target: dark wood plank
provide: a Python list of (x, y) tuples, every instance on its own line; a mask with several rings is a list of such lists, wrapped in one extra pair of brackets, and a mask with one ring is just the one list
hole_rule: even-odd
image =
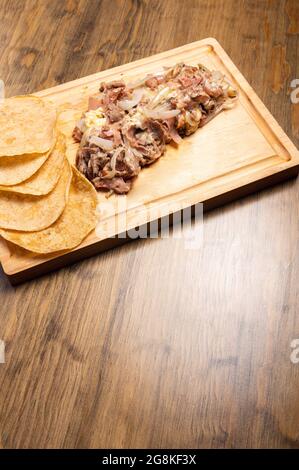
[[(298, 182), (291, 181), (212, 212), (205, 217), (203, 248), (197, 251), (185, 250), (184, 241), (179, 239), (138, 241), (13, 289), (2, 274), (0, 281), (0, 337), (6, 341), (6, 364), (0, 366), (0, 448), (65, 447), (299, 447), (299, 366), (290, 362), (290, 341), (299, 336), (298, 295), (299, 248), (298, 243)], [(2, 1), (0, 5), (0, 76), (5, 82), (7, 95), (31, 92), (209, 36), (215, 35), (294, 142), (298, 145), (298, 105), (290, 104), (290, 79), (299, 78), (298, 2), (273, 0), (145, 1)]]

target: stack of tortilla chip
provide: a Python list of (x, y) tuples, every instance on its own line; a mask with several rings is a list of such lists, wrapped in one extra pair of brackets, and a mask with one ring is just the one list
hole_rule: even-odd
[(78, 245), (96, 225), (95, 213), (97, 201), (97, 194), (91, 183), (69, 163), (66, 157), (66, 146), (65, 137), (57, 128), (57, 117), (54, 108), (38, 97), (27, 95), (7, 99), (0, 106), (0, 236), (28, 250), (38, 253), (48, 253), (71, 249)]

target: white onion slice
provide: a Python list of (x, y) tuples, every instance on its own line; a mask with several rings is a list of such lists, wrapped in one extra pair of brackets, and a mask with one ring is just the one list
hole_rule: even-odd
[(85, 123), (83, 118), (82, 118), (76, 123), (76, 127), (83, 133), (85, 129)]
[(177, 145), (181, 143), (183, 140), (181, 136), (180, 136), (175, 128), (174, 128), (170, 130), (170, 135), (172, 139)]
[(138, 88), (133, 91), (132, 98), (131, 100), (127, 99), (119, 101), (118, 104), (123, 110), (127, 111), (136, 106), (141, 100), (143, 96), (144, 92), (142, 89), (143, 88)]
[(174, 117), (178, 115), (181, 111), (178, 109), (169, 110), (165, 109), (153, 109), (155, 110), (143, 108), (143, 112), (146, 117), (154, 119), (161, 119), (159, 120), (169, 119)]
[(130, 147), (128, 146), (125, 150), (125, 158), (126, 162), (131, 163), (133, 166), (136, 162), (136, 158)]
[(113, 155), (110, 161), (111, 170), (114, 172), (115, 175), (116, 169), (117, 156), (121, 153), (119, 152), (123, 149), (121, 148), (120, 148), (116, 150)]
[(146, 75), (148, 76), (144, 77), (141, 79), (134, 82), (128, 83), (127, 86), (130, 89), (134, 89), (143, 86), (147, 80), (153, 77), (153, 75)]
[(113, 146), (113, 142), (112, 141), (108, 139), (104, 139), (100, 137), (93, 135), (89, 138), (89, 144), (94, 144), (99, 147), (106, 151), (108, 151), (112, 150)]
[(152, 108), (158, 105), (169, 93), (171, 91), (169, 87), (163, 87), (153, 99), (150, 104), (151, 109)]
[(115, 176), (116, 172), (116, 168), (117, 158), (119, 154), (123, 151), (123, 147), (118, 147), (115, 151), (110, 161), (111, 171), (109, 171), (105, 174), (104, 179), (111, 179)]
[(234, 103), (232, 102), (226, 102), (222, 105), (222, 109), (230, 109), (234, 108)]
[(161, 69), (159, 70), (157, 70), (153, 75), (153, 77), (157, 78), (161, 78), (165, 76), (165, 70)]
[(129, 147), (134, 156), (138, 158), (138, 159), (142, 158), (142, 153), (133, 147), (129, 146), (131, 147)]
[(221, 72), (217, 70), (213, 70), (211, 73), (212, 79), (218, 82), (219, 81), (223, 80), (224, 76)]
[(93, 129), (91, 128), (87, 128), (84, 132), (80, 143), (80, 147), (86, 146), (84, 145), (86, 144)]
[(157, 70), (155, 73), (146, 75), (145, 77), (134, 82), (128, 83), (127, 86), (130, 89), (138, 88), (146, 83), (146, 81), (152, 78), (164, 78), (165, 76), (165, 70), (160, 69), (162, 70)]

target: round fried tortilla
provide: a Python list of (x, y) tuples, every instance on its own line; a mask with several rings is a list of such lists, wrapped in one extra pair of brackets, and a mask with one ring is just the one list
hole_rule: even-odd
[(44, 101), (40, 98), (28, 95), (26, 96), (19, 96), (6, 99), (0, 105), (0, 158), (4, 157), (35, 153), (46, 153), (53, 145), (55, 137), (56, 111), (54, 107)]
[(49, 227), (43, 230), (31, 233), (0, 229), (0, 233), (5, 239), (22, 247), (30, 251), (43, 254), (65, 250), (69, 250), (79, 245), (82, 241), (96, 226), (96, 217), (97, 195), (96, 191), (92, 185), (77, 169), (73, 167), (73, 175), (69, 193), (68, 201), (63, 212), (56, 222)]
[(35, 154), (19, 155), (12, 158), (11, 156), (7, 157), (0, 157), (0, 185), (7, 185), (9, 186), (18, 184), (26, 180), (36, 173), (43, 164), (45, 163), (51, 152), (50, 150), (49, 152), (40, 154)]
[(71, 167), (66, 158), (65, 158), (62, 172), (57, 184), (49, 194), (42, 196), (36, 196), (19, 194), (5, 191), (0, 191), (0, 227), (7, 229), (27, 231), (35, 231), (44, 229), (54, 223), (61, 214), (66, 204), (72, 175)]
[[(3, 190), (18, 193), (36, 195), (44, 195), (52, 191), (57, 183), (62, 171), (66, 148), (66, 144), (64, 135), (60, 133), (58, 136), (55, 146), (47, 160), (35, 174), (30, 178), (19, 184), (11, 186), (0, 186), (0, 190)], [(0, 160), (0, 166), (1, 164), (1, 159)], [(9, 157), (6, 157), (14, 160)]]

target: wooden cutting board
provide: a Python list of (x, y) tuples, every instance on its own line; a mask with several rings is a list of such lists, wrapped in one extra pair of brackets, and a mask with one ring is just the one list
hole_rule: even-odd
[(132, 191), (126, 196), (113, 196), (107, 199), (104, 193), (99, 193), (98, 215), (99, 219), (97, 229), (78, 247), (71, 251), (49, 256), (41, 256), (30, 253), (0, 239), (0, 258), (3, 269), (13, 284), (19, 283), (49, 271), (116, 246), (128, 240), (127, 231), (200, 202), (204, 203), (204, 209), (209, 209), (298, 174), (299, 166), (299, 154), (297, 150), (217, 41), (212, 37), (159, 54), (42, 91), (36, 94), (54, 103), (60, 112), (59, 123), (67, 138), (68, 144), (67, 154), (70, 161), (74, 162), (77, 147), (71, 137), (72, 130), (81, 113), (86, 110), (89, 95), (98, 91), (100, 82), (122, 78), (126, 81), (133, 81), (143, 76), (179, 62), (184, 62), (191, 65), (201, 63), (212, 69), (221, 70), (231, 81), (239, 91), (239, 100), (233, 109), (223, 112), (204, 127), (191, 136), (186, 138), (178, 149), (169, 145), (165, 154), (159, 161), (142, 171), (135, 182)]

